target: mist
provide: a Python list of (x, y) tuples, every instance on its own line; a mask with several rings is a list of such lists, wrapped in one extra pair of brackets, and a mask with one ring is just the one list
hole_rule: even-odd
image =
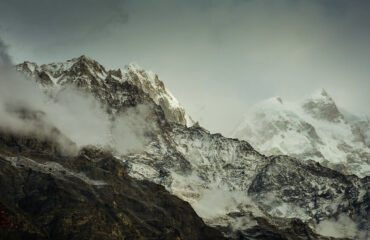
[(227, 213), (236, 212), (238, 208), (241, 208), (250, 205), (256, 206), (254, 202), (246, 196), (244, 192), (232, 192), (216, 188), (208, 189), (203, 191), (200, 197), (199, 201), (195, 202), (193, 205), (194, 208), (199, 215), (206, 219), (210, 219), (226, 215)]
[(369, 233), (365, 231), (361, 231), (355, 222), (345, 214), (341, 214), (336, 218), (334, 218), (322, 221), (316, 226), (316, 230), (320, 235), (339, 238), (349, 238), (354, 239), (365, 240), (369, 238)]
[(21, 135), (36, 136), (53, 141), (59, 145), (65, 154), (77, 154), (80, 148), (87, 145), (93, 145), (111, 149), (121, 154), (141, 150), (145, 147), (146, 143), (145, 133), (151, 130), (151, 126), (146, 120), (149, 110), (144, 106), (138, 106), (128, 110), (120, 115), (116, 116), (117, 120), (113, 121), (104, 107), (95, 98), (88, 94), (77, 90), (72, 87), (65, 87), (57, 90), (52, 88), (48, 89), (48, 94), (46, 94), (46, 89), (41, 88), (37, 83), (30, 79), (26, 79), (22, 74), (16, 72), (13, 64), (7, 52), (6, 46), (0, 41), (0, 127), (3, 131)]

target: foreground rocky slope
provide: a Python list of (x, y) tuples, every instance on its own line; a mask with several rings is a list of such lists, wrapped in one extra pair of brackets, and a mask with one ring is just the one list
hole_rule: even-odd
[(2, 133), (0, 135), (0, 180), (1, 184), (0, 193), (0, 207), (3, 226), (0, 229), (0, 238), (12, 240), (21, 239), (110, 239), (190, 239), (223, 239), (222, 235), (216, 230), (206, 226), (196, 214), (189, 204), (170, 194), (162, 186), (146, 181), (138, 181), (129, 177), (123, 165), (114, 157), (110, 154), (93, 148), (83, 149), (77, 157), (60, 156), (58, 147), (50, 142), (28, 137), (21, 137)]
[(279, 154), (287, 154), (303, 160), (313, 160), (338, 171), (348, 174), (355, 174), (361, 177), (370, 176), (370, 156), (369, 139), (370, 125), (369, 121), (339, 109), (334, 101), (324, 89), (316, 92), (297, 105), (287, 102), (278, 97), (269, 99), (257, 105), (247, 114), (245, 118), (235, 130), (233, 134), (234, 137), (248, 141), (260, 151), (268, 155)]
[[(196, 124), (189, 128), (182, 122), (171, 121), (165, 105), (157, 104), (143, 86), (134, 83), (129, 79), (117, 78), (98, 78), (97, 70), (92, 77), (87, 69), (100, 69), (96, 62), (85, 57), (72, 60), (72, 66), (62, 71), (69, 72), (68, 83), (58, 82), (49, 86), (43, 83), (44, 74), (57, 76), (55, 72), (49, 73), (53, 64), (36, 67), (30, 72), (21, 64), (16, 68), (41, 83), (46, 92), (59, 91), (69, 85), (91, 94), (100, 101), (113, 121), (124, 113), (128, 114), (140, 105), (146, 105), (149, 109), (142, 122), (145, 127), (146, 144), (142, 150), (128, 153), (115, 152), (116, 157), (126, 166), (128, 174), (136, 179), (149, 180), (164, 186), (172, 193), (189, 202), (206, 223), (222, 230), (226, 237), (236, 239), (329, 239), (322, 235), (355, 239), (366, 239), (369, 235), (370, 179), (344, 175), (311, 161), (302, 161), (285, 156), (267, 157), (254, 150), (248, 142), (235, 139), (226, 138), (219, 134), (211, 134)], [(326, 225), (334, 226), (333, 231), (327, 231)], [(342, 226), (343, 215), (348, 224)], [(150, 80), (146, 79), (145, 85), (153, 84)], [(77, 69), (73, 73), (70, 69)]]

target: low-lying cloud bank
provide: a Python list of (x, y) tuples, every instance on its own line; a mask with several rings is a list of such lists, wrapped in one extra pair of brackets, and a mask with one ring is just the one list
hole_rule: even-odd
[(350, 218), (346, 215), (342, 214), (336, 218), (325, 220), (320, 222), (316, 227), (316, 231), (321, 235), (331, 237), (342, 238), (357, 239), (364, 240), (369, 239), (370, 235), (369, 236), (369, 232), (359, 230), (359, 229), (356, 223)]
[[(71, 87), (66, 87), (51, 95), (54, 97), (47, 96), (41, 88), (34, 83), (15, 71), (14, 66), (7, 52), (7, 48), (0, 39), (0, 129), (12, 133), (42, 137), (58, 143), (65, 153), (74, 154), (81, 147), (87, 145), (99, 145), (103, 147), (108, 147), (122, 154), (143, 149), (146, 143), (144, 135), (150, 128), (146, 121), (149, 110), (144, 106), (139, 106), (134, 109), (130, 109), (120, 116), (116, 117), (114, 121), (110, 120), (109, 116), (99, 102), (90, 95), (81, 92)], [(72, 140), (76, 145), (72, 144)]]

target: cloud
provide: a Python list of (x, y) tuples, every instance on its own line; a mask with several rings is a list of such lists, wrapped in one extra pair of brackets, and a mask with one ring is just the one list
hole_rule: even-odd
[(116, 117), (116, 119), (113, 123), (111, 132), (112, 134), (112, 143), (114, 147), (117, 152), (123, 154), (128, 152), (137, 151), (142, 151), (149, 142), (149, 139), (146, 134), (155, 130), (156, 126), (152, 124), (147, 120), (150, 115), (150, 108), (146, 105), (138, 105), (133, 108), (129, 108), (128, 110)]
[(40, 88), (34, 83), (9, 69), (0, 71), (0, 127), (3, 131), (23, 135), (29, 135), (47, 139), (57, 143), (66, 154), (76, 154), (77, 150), (76, 145), (73, 146), (72, 142), (76, 143), (78, 148), (90, 144), (99, 144), (104, 145), (109, 141), (106, 133), (109, 129), (109, 119), (100, 108), (98, 104), (93, 105), (93, 99), (87, 97), (71, 89), (67, 89), (61, 92), (56, 99), (51, 99), (44, 94)]
[(316, 230), (320, 235), (339, 238), (346, 238), (364, 240), (368, 239), (370, 233), (368, 232), (359, 230), (359, 229), (356, 223), (350, 218), (346, 215), (342, 214), (336, 218), (326, 220), (322, 221), (316, 226)]
[(119, 27), (128, 22), (128, 16), (124, 6), (126, 1), (116, 0), (109, 0), (105, 1), (97, 0), (83, 0), (79, 1), (67, 0), (35, 0), (31, 1), (17, 0), (2, 0), (0, 3), (0, 20), (5, 30), (3, 30), (4, 35), (9, 34), (21, 39), (26, 38), (28, 43), (32, 42), (35, 49), (31, 50), (36, 52), (49, 49), (50, 53), (55, 54), (58, 50), (54, 47), (59, 46), (59, 49), (82, 45), (96, 38), (105, 38), (110, 32), (111, 27)]
[(242, 208), (249, 205), (254, 205), (251, 199), (250, 199), (242, 192), (233, 191), (233, 192), (228, 191), (216, 188), (211, 188), (213, 189), (208, 189), (203, 191), (201, 195), (199, 200), (193, 204), (195, 211), (202, 217), (206, 219), (210, 219), (218, 217), (227, 215), (228, 213), (237, 212)]
[[(153, 129), (152, 125), (146, 120), (149, 113), (147, 107), (141, 105), (130, 109), (118, 116), (113, 121), (105, 110), (106, 106), (102, 106), (97, 100), (90, 95), (77, 90), (72, 87), (64, 87), (59, 90), (49, 91), (47, 95), (36, 83), (20, 74), (15, 72), (14, 67), (11, 63), (11, 59), (7, 53), (5, 45), (0, 42), (1, 63), (0, 68), (0, 128), (4, 131), (26, 135), (34, 135), (52, 140), (59, 144), (68, 154), (75, 154), (79, 148), (88, 145), (99, 145), (114, 150), (121, 154), (134, 151), (142, 151), (147, 142), (144, 135)], [(72, 146), (72, 140), (78, 146)]]

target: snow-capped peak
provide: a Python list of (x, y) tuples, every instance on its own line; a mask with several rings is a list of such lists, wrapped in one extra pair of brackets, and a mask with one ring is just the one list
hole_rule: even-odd
[[(123, 71), (119, 70), (100, 71), (91, 60), (82, 58), (58, 64), (49, 64), (41, 67), (25, 64), (27, 68), (36, 76), (46, 78), (51, 76), (59, 78), (52, 85), (63, 86), (68, 83), (74, 84), (86, 90), (101, 102), (117, 109), (148, 103), (153, 109), (155, 132), (147, 134), (148, 143), (143, 151), (116, 157), (122, 161), (129, 175), (136, 178), (149, 180), (165, 186), (167, 190), (190, 203), (206, 222), (225, 230), (231, 236), (236, 238), (275, 237), (275, 230), (286, 232), (296, 232), (296, 226), (308, 233), (306, 222), (313, 225), (315, 221), (322, 221), (343, 213), (348, 214), (367, 231), (367, 216), (364, 210), (368, 209), (368, 183), (353, 177), (347, 177), (311, 162), (301, 162), (286, 156), (267, 157), (255, 151), (247, 142), (223, 137), (219, 134), (211, 134), (198, 126), (188, 128), (180, 124), (167, 124), (159, 107), (164, 111), (166, 118), (181, 123), (175, 116), (187, 116), (156, 74), (144, 70), (133, 64), (128, 65)], [(248, 127), (251, 131), (246, 133), (256, 137), (258, 147), (273, 148), (283, 153), (296, 150), (296, 155), (301, 154), (303, 160), (315, 156), (337, 161), (351, 157), (351, 170), (363, 167), (358, 157), (352, 155), (359, 151), (350, 147), (361, 146), (350, 143), (348, 128), (342, 125), (315, 119), (291, 106), (289, 102), (283, 101), (279, 98), (273, 98), (266, 101), (257, 108), (259, 114)], [(342, 149), (343, 155), (326, 154), (336, 147)], [(260, 227), (268, 229), (268, 235), (260, 235)], [(105, 79), (97, 74), (107, 74)], [(87, 85), (77, 85), (88, 80)], [(318, 239), (315, 234), (310, 239)], [(289, 239), (297, 239), (301, 237), (289, 237)], [(24, 69), (19, 64), (20, 72)], [(348, 140), (342, 144), (341, 139)]]
[(70, 71), (74, 71), (74, 70), (78, 72), (78, 74), (84, 74), (99, 75), (97, 74), (106, 75), (106, 73), (107, 73), (104, 67), (96, 61), (83, 55), (78, 58), (74, 58), (71, 62), (74, 62), (70, 69)]
[(338, 123), (343, 121), (344, 119), (343, 115), (340, 112), (335, 102), (334, 101), (329, 95), (325, 89), (319, 89), (321, 90), (316, 90), (312, 95), (303, 101), (302, 106), (305, 112), (309, 114), (313, 117), (317, 119), (324, 120), (331, 122), (335, 122)]
[(179, 102), (171, 93), (165, 86), (163, 82), (159, 79), (158, 75), (151, 71), (147, 71), (142, 68), (138, 65), (134, 63), (131, 63), (127, 65), (126, 64), (124, 72), (125, 74), (124, 80), (132, 83), (149, 95), (153, 100), (157, 104), (161, 106), (167, 118), (171, 122), (175, 122), (191, 127), (194, 123), (191, 117), (186, 113), (184, 109)]
[(318, 89), (314, 91), (311, 95), (311, 98), (316, 99), (320, 99), (318, 98), (324, 99), (322, 98), (327, 99), (329, 98), (330, 100), (331, 98), (327, 92), (324, 88), (320, 88), (322, 89)]
[[(25, 62), (16, 66), (17, 70), (33, 78), (45, 88), (60, 88), (67, 85), (72, 85), (86, 90), (90, 92), (95, 92), (104, 88), (108, 88), (107, 82), (115, 81), (118, 83), (122, 83), (126, 81), (134, 85), (145, 93), (158, 105), (162, 108), (168, 121), (177, 123), (191, 127), (194, 123), (190, 116), (185, 111), (177, 99), (168, 91), (163, 82), (159, 79), (158, 75), (150, 71), (145, 70), (136, 64), (129, 64), (122, 70), (107, 70), (95, 60), (83, 55), (82, 56), (68, 60), (65, 62), (45, 64), (39, 66), (35, 63), (31, 62)], [(118, 96), (119, 101), (124, 101), (122, 97)]]
[(262, 101), (252, 106), (251, 111), (252, 112), (271, 111), (275, 112), (278, 111), (284, 111), (289, 110), (294, 107), (288, 102), (284, 101), (281, 97), (277, 96), (276, 97), (272, 97)]
[(311, 159), (322, 163), (328, 166), (346, 173), (353, 173), (361, 176), (370, 175), (370, 150), (368, 140), (370, 129), (369, 124), (365, 121), (355, 120), (351, 121), (344, 118), (334, 101), (325, 90), (320, 89), (306, 99), (300, 104), (291, 103), (286, 101), (282, 102), (276, 97), (268, 99), (257, 104), (246, 114), (244, 119), (236, 128), (233, 134), (233, 137), (248, 141), (257, 149), (266, 154), (285, 154), (297, 157), (301, 159), (307, 160)]
[(279, 108), (283, 106), (284, 103), (283, 102), (282, 98), (278, 96), (277, 96), (265, 100), (256, 105), (256, 107), (265, 108), (270, 108), (279, 107)]

